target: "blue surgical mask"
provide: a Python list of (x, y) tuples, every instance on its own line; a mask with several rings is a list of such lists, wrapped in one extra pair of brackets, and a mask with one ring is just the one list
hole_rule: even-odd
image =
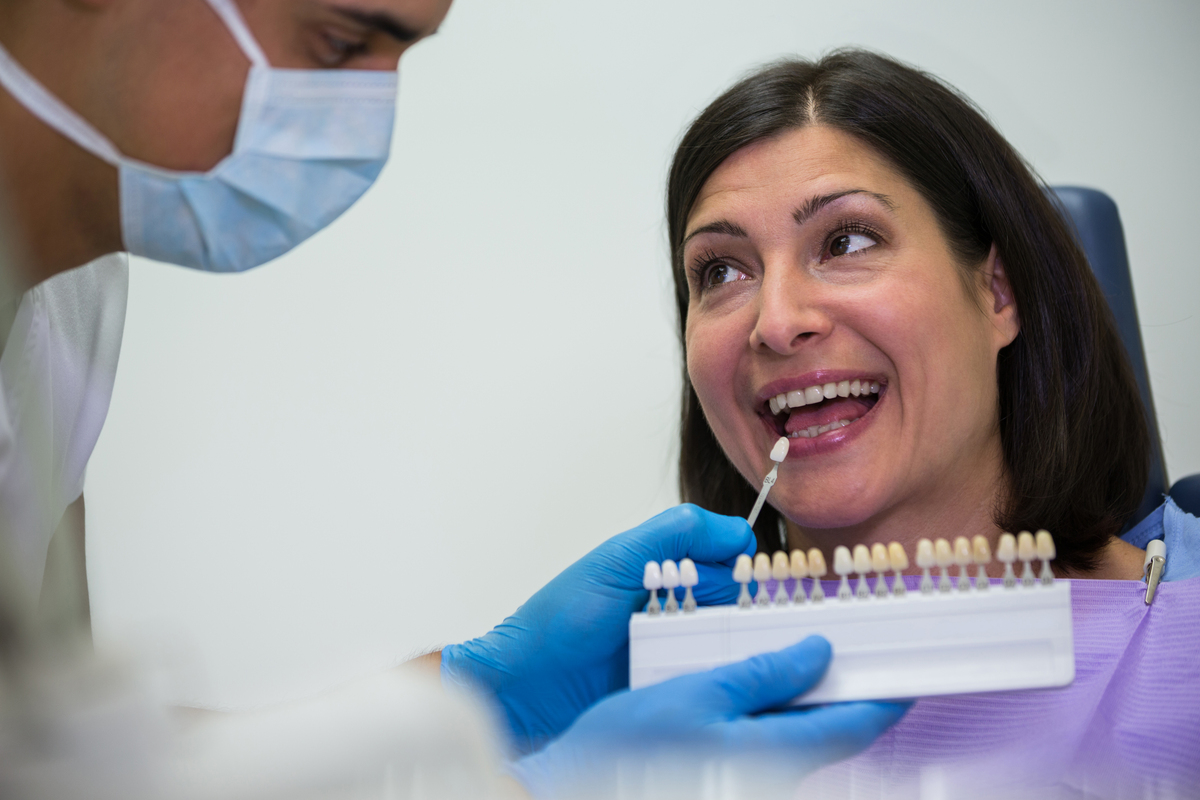
[(397, 76), (396, 71), (272, 69), (232, 0), (208, 0), (250, 61), (233, 151), (207, 173), (183, 172), (159, 168), (125, 156), (95, 128), (45, 89), (0, 47), (0, 83), (36, 116), (88, 151), (119, 168), (122, 235), (127, 251), (160, 261), (217, 272), (236, 272), (252, 268), (282, 255), (336, 219), (373, 184), (388, 157), (395, 111)]

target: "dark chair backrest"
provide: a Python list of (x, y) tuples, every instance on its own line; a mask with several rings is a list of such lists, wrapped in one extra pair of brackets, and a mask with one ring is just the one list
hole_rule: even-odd
[(1118, 329), (1132, 365), (1145, 407), (1152, 445), (1150, 475), (1141, 506), (1124, 528), (1129, 529), (1160, 505), (1167, 490), (1167, 478), (1156, 414), (1151, 392), (1122, 227), (1116, 205), (1105, 193), (1093, 189), (1056, 185), (1051, 190), (1059, 206), (1071, 222), (1115, 317)]

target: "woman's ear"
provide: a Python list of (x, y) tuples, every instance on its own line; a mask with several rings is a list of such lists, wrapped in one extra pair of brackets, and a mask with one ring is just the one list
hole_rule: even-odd
[(1012, 289), (1005, 267), (996, 247), (993, 242), (984, 266), (985, 304), (984, 308), (991, 320), (999, 341), (999, 348), (1009, 345), (1016, 337), (1020, 329), (1019, 315)]

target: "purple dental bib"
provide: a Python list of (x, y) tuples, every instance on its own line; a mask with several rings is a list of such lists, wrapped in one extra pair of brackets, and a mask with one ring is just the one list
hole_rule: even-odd
[[(1160, 584), (1152, 606), (1144, 605), (1145, 583), (1133, 581), (1075, 580), (1071, 588), (1077, 676), (1072, 685), (1057, 689), (926, 698), (919, 700), (897, 726), (882, 736), (866, 752), (813, 774), (797, 796), (876, 797), (885, 788), (889, 798), (908, 797), (1200, 797), (1200, 577)], [(911, 592), (919, 578), (905, 580)]]

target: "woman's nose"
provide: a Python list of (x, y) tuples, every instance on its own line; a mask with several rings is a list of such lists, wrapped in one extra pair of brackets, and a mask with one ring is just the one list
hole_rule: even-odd
[(804, 281), (789, 270), (776, 269), (765, 277), (758, 299), (758, 314), (750, 338), (751, 347), (756, 350), (768, 350), (785, 355), (793, 353), (807, 342), (827, 334), (831, 326), (829, 317), (821, 307), (818, 296), (801, 285)]

